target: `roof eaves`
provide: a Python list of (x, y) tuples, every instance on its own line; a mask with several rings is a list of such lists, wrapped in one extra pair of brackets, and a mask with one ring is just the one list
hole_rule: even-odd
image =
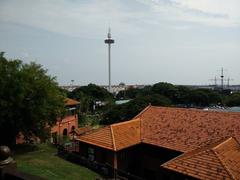
[(141, 144), (141, 142), (140, 142), (126, 146), (120, 148), (115, 151), (119, 151), (133, 146)]
[(115, 150), (111, 148), (103, 145), (96, 144), (92, 142), (86, 140), (80, 139), (78, 138), (77, 140), (81, 142), (82, 142), (96, 146), (106, 149), (111, 150)]

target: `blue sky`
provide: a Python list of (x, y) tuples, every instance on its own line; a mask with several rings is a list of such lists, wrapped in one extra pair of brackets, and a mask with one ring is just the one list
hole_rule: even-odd
[(127, 84), (151, 84), (162, 81), (177, 84), (209, 84), (214, 83), (208, 80), (220, 75), (221, 66), (227, 69), (225, 75), (234, 79), (231, 84), (240, 84), (240, 0), (234, 0), (116, 0), (40, 0), (36, 1), (28, 0), (0, 0), (0, 51), (6, 51), (6, 57), (13, 59), (18, 58), (26, 62), (35, 61), (47, 69), (49, 74), (57, 77), (59, 84), (64, 85), (70, 84), (73, 78), (75, 84), (84, 85), (89, 83), (104, 84), (108, 83), (107, 47), (104, 43), (107, 33), (108, 27), (111, 26), (112, 36), (115, 40), (112, 50), (112, 84), (123, 82)]

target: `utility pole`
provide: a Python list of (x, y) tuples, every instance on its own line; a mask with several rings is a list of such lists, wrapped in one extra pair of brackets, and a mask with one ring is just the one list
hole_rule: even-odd
[(107, 37), (109, 38), (105, 39), (105, 44), (108, 44), (108, 74), (109, 82), (108, 87), (110, 93), (111, 91), (111, 44), (115, 43), (114, 42), (113, 38), (112, 40), (111, 38), (111, 34), (110, 30), (111, 32), (110, 27), (108, 33)]

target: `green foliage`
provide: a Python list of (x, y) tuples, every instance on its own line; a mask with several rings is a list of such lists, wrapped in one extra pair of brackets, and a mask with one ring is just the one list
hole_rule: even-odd
[(227, 106), (240, 106), (240, 93), (238, 92), (239, 93), (234, 93), (229, 96), (225, 99), (225, 102)]
[[(109, 124), (126, 120), (130, 119), (134, 117), (150, 103), (157, 106), (182, 106), (186, 107), (191, 106), (207, 106), (217, 104), (223, 104), (224, 95), (218, 91), (206, 89), (193, 89), (189, 87), (183, 86), (176, 86), (169, 83), (161, 82), (151, 86), (147, 86), (142, 89), (134, 89), (132, 88), (125, 91), (120, 92), (117, 97), (119, 99), (132, 99), (131, 101), (125, 104), (112, 106), (104, 113), (101, 123), (105, 124)], [(234, 104), (236, 105), (239, 103), (231, 101), (233, 102), (231, 103), (229, 99), (228, 104)], [(234, 95), (234, 99), (238, 99), (235, 97)]]
[(96, 115), (92, 115), (80, 114), (78, 120), (79, 127), (80, 125), (81, 127), (88, 126), (95, 126), (99, 124), (99, 119), (100, 119), (99, 115), (95, 114)]
[(140, 96), (147, 95), (151, 95), (152, 93), (151, 88), (153, 87), (149, 86), (145, 86), (143, 89), (131, 88), (128, 89), (124, 91), (120, 91), (117, 95), (116, 98), (119, 99), (133, 99)]
[(110, 93), (105, 89), (94, 84), (89, 84), (88, 86), (84, 86), (76, 89), (73, 91), (68, 93), (68, 97), (78, 100), (81, 104), (80, 109), (80, 111), (86, 113), (90, 111), (92, 111), (93, 102), (97, 100), (106, 101), (110, 104), (113, 100), (113, 95)]
[(191, 103), (199, 106), (205, 106), (209, 104), (207, 92), (206, 94), (204, 91), (197, 89), (196, 90), (192, 90), (190, 93), (189, 98)]
[(161, 83), (154, 84), (152, 88), (152, 91), (155, 93), (165, 96), (169, 98), (174, 102), (175, 102), (178, 96), (178, 89), (173, 85), (169, 83), (163, 82), (159, 82)]
[(88, 86), (84, 86), (76, 89), (72, 92), (70, 93), (69, 94), (70, 97), (75, 99), (79, 99), (79, 100), (84, 96), (92, 97), (94, 99), (100, 100), (104, 100), (109, 98), (113, 98), (112, 94), (110, 93), (105, 89), (101, 87), (94, 84), (89, 84)]
[(222, 96), (217, 92), (212, 90), (204, 89), (194, 89), (196, 90), (191, 90), (189, 94), (188, 93), (189, 98), (189, 102), (192, 104), (199, 106), (208, 106), (212, 104), (222, 104)]
[(26, 137), (36, 134), (36, 136), (45, 137), (44, 130), (45, 133), (46, 124), (53, 125), (56, 121), (57, 116), (60, 116), (64, 111), (64, 95), (60, 92), (54, 77), (47, 76), (47, 71), (43, 69), (40, 65), (34, 63), (26, 64), (19, 60), (15, 60), (9, 61), (3, 57), (0, 57), (0, 127), (0, 142), (5, 144), (14, 143), (15, 137), (20, 130)]
[(138, 97), (135, 99), (125, 104), (119, 105), (115, 105), (111, 107), (110, 108), (103, 116), (103, 118), (101, 122), (103, 124), (110, 124), (116, 122), (120, 122), (122, 121), (131, 119), (144, 109), (146, 107), (150, 104), (158, 106), (170, 106), (171, 104), (171, 100), (168, 98), (164, 96), (156, 94), (151, 94), (153, 95), (150, 95)]
[(188, 104), (190, 102), (189, 97), (191, 91), (188, 87), (184, 86), (176, 86), (176, 87), (178, 91), (176, 99), (177, 104)]

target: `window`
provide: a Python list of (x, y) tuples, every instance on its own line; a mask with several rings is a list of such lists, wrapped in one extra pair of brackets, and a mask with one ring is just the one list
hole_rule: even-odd
[(68, 134), (66, 127), (63, 131), (63, 136), (67, 136), (67, 132)]
[(88, 158), (90, 161), (94, 161), (95, 159), (95, 153), (93, 148), (89, 147), (88, 150)]

